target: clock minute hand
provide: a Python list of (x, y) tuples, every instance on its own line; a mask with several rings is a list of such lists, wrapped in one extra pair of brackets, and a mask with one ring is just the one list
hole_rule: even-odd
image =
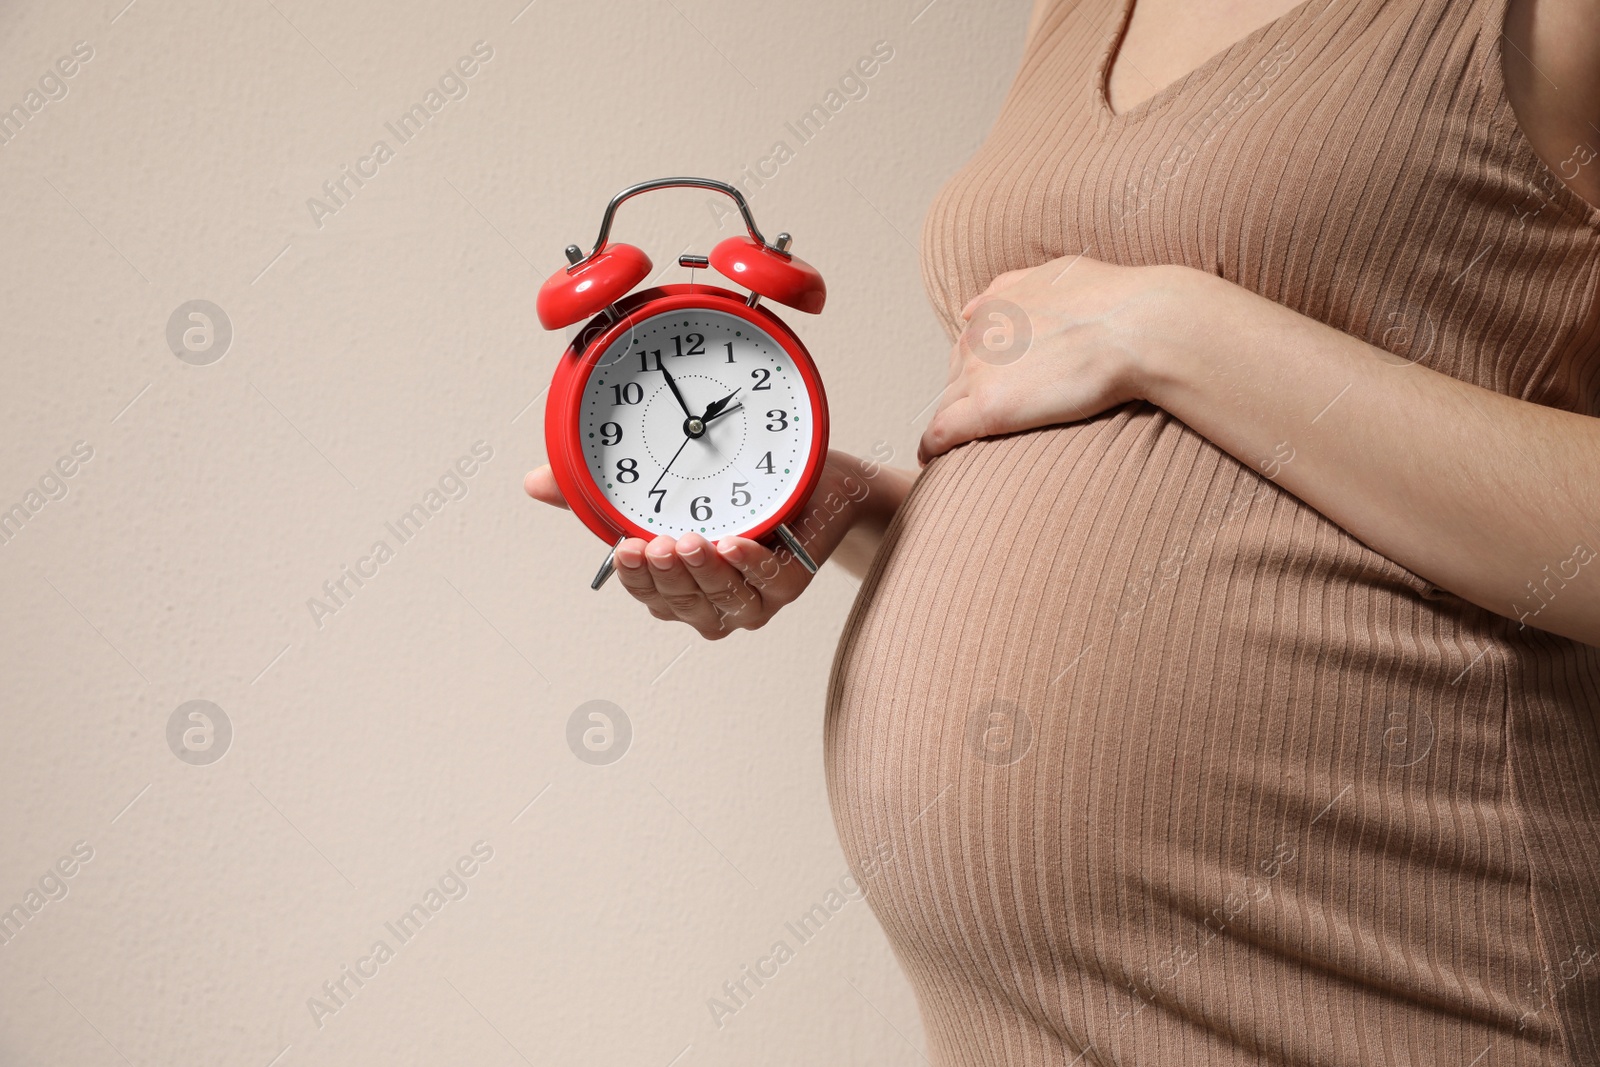
[(693, 417), (675, 381), (663, 362), (658, 357), (658, 368), (662, 372), (671, 391), (681, 409), (687, 418)]

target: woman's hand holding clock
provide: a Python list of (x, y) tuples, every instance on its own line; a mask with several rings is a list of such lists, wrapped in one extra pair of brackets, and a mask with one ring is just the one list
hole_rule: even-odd
[[(611, 551), (589, 584), (598, 590), (613, 574), (659, 618), (686, 621), (713, 640), (737, 628), (757, 628), (804, 589), (818, 564), (838, 550), (840, 566), (863, 573), (877, 532), (881, 533), (915, 478), (828, 449), (828, 408), (820, 374), (804, 344), (768, 303), (817, 315), (827, 302), (822, 274), (792, 252), (789, 233), (762, 236), (738, 187), (712, 179), (679, 177), (637, 183), (612, 196), (592, 250), (566, 246), (567, 266), (546, 278), (535, 301), (542, 327), (552, 331), (585, 322), (555, 365), (545, 411), (545, 444), (551, 465), (528, 474), (525, 489), (537, 499), (568, 507)], [(682, 187), (711, 189), (736, 201), (748, 232), (721, 239), (706, 255), (679, 254), (680, 268), (710, 268), (749, 294), (693, 282), (639, 289), (654, 267), (644, 250), (609, 238), (617, 208), (648, 190)], [(754, 539), (785, 546), (775, 552)]]
[[(715, 544), (695, 532), (675, 539), (664, 535), (648, 541), (638, 537), (624, 540), (615, 551), (616, 574), (624, 587), (658, 619), (684, 621), (709, 640), (721, 639), (738, 629), (759, 630), (782, 607), (799, 597), (813, 578), (793, 557), (784, 558), (755, 541), (740, 537), (722, 537)], [(846, 567), (860, 574), (870, 557), (872, 547), (913, 481), (911, 473), (868, 463), (846, 453), (831, 449), (805, 515), (819, 511), (830, 517), (805, 538), (805, 548), (819, 565), (835, 554), (847, 537), (856, 542), (839, 556)], [(524, 488), (531, 497), (555, 506), (567, 507), (548, 465), (527, 474)]]

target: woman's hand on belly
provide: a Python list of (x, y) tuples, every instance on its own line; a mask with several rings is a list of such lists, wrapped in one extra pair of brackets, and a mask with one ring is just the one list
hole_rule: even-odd
[(1506, 618), (1600, 647), (1600, 480), (1600, 419), (1487, 390), (1374, 346), (1214, 275), (1181, 266), (1120, 267), (1068, 256), (1032, 270), (1003, 274), (962, 312), (968, 323), (951, 355), (950, 383), (918, 447), (923, 461), (975, 438), (1085, 419), (1129, 399), (1147, 400), (1296, 497), (1378, 552), (1448, 592)]
[(1117, 266), (1074, 255), (1032, 269), (1003, 273), (961, 311), (966, 326), (951, 351), (948, 382), (938, 408), (918, 444), (921, 464), (968, 440), (1083, 420), (1129, 401), (1147, 398), (1148, 361), (1143, 357), (1153, 331), (1168, 327), (1174, 318), (1165, 283), (1172, 268)]
[[(714, 544), (694, 532), (677, 539), (662, 535), (647, 542), (641, 538), (627, 538), (615, 550), (616, 573), (625, 589), (658, 619), (684, 621), (710, 641), (722, 638), (739, 629), (757, 630), (804, 591), (813, 577), (787, 552), (783, 558), (751, 539), (724, 537)], [(841, 562), (859, 575), (888, 521), (906, 495), (914, 475), (830, 449), (820, 481), (807, 506), (792, 524), (811, 557), (820, 565), (845, 544)], [(527, 474), (524, 488), (531, 497), (554, 506), (567, 507), (548, 465)]]

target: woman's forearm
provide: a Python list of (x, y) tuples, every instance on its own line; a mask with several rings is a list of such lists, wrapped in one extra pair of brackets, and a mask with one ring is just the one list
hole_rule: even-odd
[(850, 502), (848, 522), (842, 537), (830, 558), (858, 581), (863, 579), (893, 516), (905, 499), (917, 476), (916, 472), (889, 467), (842, 453), (834, 453), (844, 461), (845, 478), (840, 487)]
[(1170, 267), (1187, 311), (1146, 356), (1147, 398), (1307, 503), (1369, 546), (1449, 592), (1498, 614), (1597, 646), (1600, 638), (1600, 420), (1497, 394), (1409, 362), (1205, 273)]

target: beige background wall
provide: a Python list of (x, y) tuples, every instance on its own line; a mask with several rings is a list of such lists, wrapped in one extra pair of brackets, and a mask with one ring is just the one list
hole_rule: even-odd
[[(758, 221), (823, 270), (832, 301), (822, 317), (790, 316), (823, 367), (839, 446), (864, 451), (885, 440), (910, 464), (924, 406), (942, 382), (946, 347), (924, 300), (914, 247), (929, 197), (980, 141), (1015, 71), (1026, 3), (737, 3), (732, 0), (379, 2), (107, 0), (11, 4), (0, 15), (0, 106), (39, 107), (0, 150), (4, 380), (0, 434), (0, 510), (23, 507), (0, 548), (4, 732), (0, 761), (0, 908), (22, 907), (0, 948), (0, 1064), (545, 1064), (707, 1065), (922, 1062), (916, 1005), (866, 904), (850, 900), (804, 945), (787, 928), (847, 874), (826, 806), (820, 739), (824, 682), (854, 584), (832, 571), (769, 628), (711, 646), (651, 619), (613, 584), (597, 596), (585, 588), (603, 547), (571, 518), (525, 500), (520, 476), (543, 460), (542, 393), (564, 340), (537, 327), (532, 295), (569, 241), (588, 246), (610, 193), (636, 180), (682, 172), (735, 178), (786, 140), (795, 156), (751, 199)], [(703, 195), (671, 193), (630, 203), (618, 229), (663, 264), (720, 236)], [(608, 767), (581, 763), (565, 741), (571, 712), (594, 698), (615, 702), (632, 721), (632, 747)], [(168, 745), (168, 720), (192, 699), (220, 707), (234, 734), (221, 760), (191, 766)], [(786, 131), (881, 40), (894, 56), (808, 145)], [(168, 318), (197, 298), (215, 303), (231, 325), (231, 343), (179, 359), (168, 345)], [(480, 41), (493, 53), (407, 144), (385, 130)], [(707, 1002), (782, 939), (795, 957), (717, 1028)], [(383, 537), (395, 554), (318, 627), (306, 602)], [(315, 218), (305, 203), (384, 139), (394, 154), (339, 210)], [(400, 546), (383, 526), (442, 485), (439, 512)], [(386, 927), (444, 880), (440, 909), (403, 945)], [(315, 1021), (307, 1000), (357, 965), (375, 975)], [(493, 455), (458, 482), (445, 476), (476, 444)], [(393, 958), (362, 964), (382, 939)]]

